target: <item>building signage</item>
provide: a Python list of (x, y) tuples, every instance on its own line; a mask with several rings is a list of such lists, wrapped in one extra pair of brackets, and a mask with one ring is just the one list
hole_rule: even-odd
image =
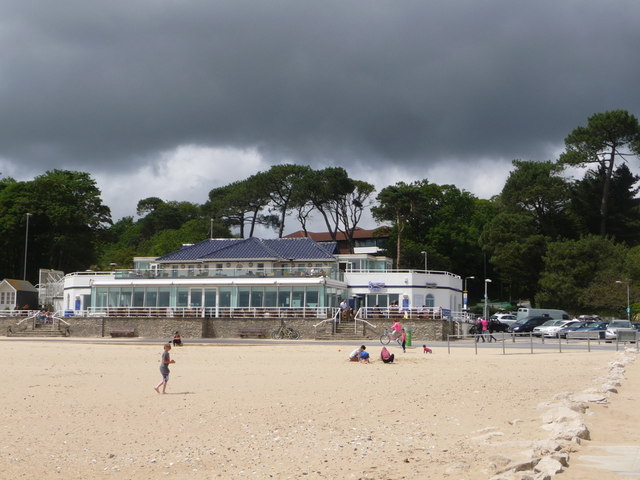
[(385, 287), (386, 286), (384, 282), (369, 282), (368, 286), (369, 290), (374, 291), (379, 291)]

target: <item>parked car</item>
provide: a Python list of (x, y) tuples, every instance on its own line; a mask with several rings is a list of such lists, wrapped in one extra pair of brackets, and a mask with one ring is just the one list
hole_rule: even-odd
[[(490, 333), (501, 332), (509, 332), (509, 325), (493, 319), (491, 316), (488, 326), (488, 330)], [(474, 324), (470, 328), (468, 332), (470, 335), (474, 335), (480, 332), (478, 330), (478, 325)]]
[(579, 322), (577, 323), (573, 323), (570, 325), (564, 325), (561, 329), (556, 332), (556, 336), (563, 338), (567, 338), (567, 333), (571, 332), (575, 332), (575, 331), (587, 326), (596, 322)]
[(567, 322), (564, 320), (550, 319), (542, 324), (533, 328), (532, 332), (534, 336), (539, 336), (537, 337), (543, 336), (546, 331), (550, 328), (554, 326), (558, 326)]
[(564, 327), (575, 326), (581, 326), (585, 323), (578, 320), (572, 320), (566, 321), (566, 320), (561, 323), (551, 326), (544, 331), (543, 334), (544, 337), (554, 338), (558, 338), (558, 331)]
[(499, 314), (495, 314), (490, 317), (490, 320), (496, 320), (502, 323), (510, 326), (511, 325), (516, 322), (516, 315), (514, 314), (506, 314), (503, 313)]
[[(569, 336), (572, 338), (581, 338), (580, 334), (584, 332), (591, 332), (595, 331), (599, 332), (599, 338), (604, 340), (608, 322), (598, 321), (593, 322), (588, 322), (580, 324), (568, 325), (559, 330), (557, 334), (562, 338), (568, 338)], [(588, 334), (585, 334), (583, 338), (587, 338)]]
[(584, 322), (597, 322), (602, 321), (600, 317), (597, 315), (578, 315), (577, 319)]
[(532, 332), (534, 328), (541, 325), (551, 319), (547, 316), (535, 316), (533, 317), (526, 317), (521, 320), (510, 326), (510, 332), (517, 333), (525, 333)]
[(627, 320), (612, 320), (609, 324), (605, 332), (605, 339), (608, 341), (616, 340), (618, 337), (618, 330), (623, 329), (633, 329), (633, 326), (631, 322)]

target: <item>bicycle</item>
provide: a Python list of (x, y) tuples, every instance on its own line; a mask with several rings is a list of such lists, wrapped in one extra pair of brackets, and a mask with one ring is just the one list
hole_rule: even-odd
[(271, 335), (272, 339), (299, 339), (300, 333), (296, 330), (292, 328), (282, 325), (273, 331)]
[(392, 339), (396, 341), (401, 347), (402, 343), (400, 334), (394, 331), (389, 328), (385, 328), (383, 333), (380, 338), (380, 341), (382, 345), (388, 345), (391, 341)]

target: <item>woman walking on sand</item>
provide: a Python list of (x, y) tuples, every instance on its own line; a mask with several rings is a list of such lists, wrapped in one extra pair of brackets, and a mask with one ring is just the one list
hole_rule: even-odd
[(169, 375), (170, 371), (168, 365), (176, 362), (170, 358), (169, 352), (171, 349), (171, 344), (167, 342), (164, 346), (164, 351), (161, 358), (160, 370), (162, 377), (162, 381), (154, 388), (157, 393), (160, 393), (159, 387), (162, 386), (162, 394), (166, 394), (166, 387), (169, 380)]

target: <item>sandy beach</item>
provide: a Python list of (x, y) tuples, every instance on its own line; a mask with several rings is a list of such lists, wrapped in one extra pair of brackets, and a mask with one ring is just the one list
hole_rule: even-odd
[[(397, 362), (387, 366), (378, 359), (380, 346), (371, 344), (372, 364), (349, 363), (345, 358), (354, 346), (316, 345), (188, 345), (172, 349), (171, 378), (165, 395), (158, 395), (153, 388), (160, 380), (159, 363), (163, 345), (24, 341), (2, 341), (5, 377), (1, 398), (0, 477), (4, 478), (51, 479), (123, 478), (300, 479), (377, 479), (444, 478), (475, 480), (491, 478), (505, 461), (525, 458), (535, 445), (548, 441), (549, 432), (542, 428), (540, 403), (553, 402), (564, 392), (575, 393), (598, 387), (620, 352), (510, 354), (485, 349), (475, 356), (473, 349), (438, 350), (426, 356), (419, 347), (403, 352), (395, 346)], [(606, 405), (587, 408), (585, 424), (594, 423), (594, 433), (610, 439), (630, 434), (628, 423), (615, 417), (608, 429), (604, 427), (617, 406), (640, 396), (640, 383), (623, 381)], [(564, 448), (571, 451), (568, 470), (555, 478), (571, 478), (571, 464), (588, 441)], [(575, 466), (582, 479), (603, 479), (601, 470)], [(631, 363), (625, 369), (637, 376), (637, 365)]]

